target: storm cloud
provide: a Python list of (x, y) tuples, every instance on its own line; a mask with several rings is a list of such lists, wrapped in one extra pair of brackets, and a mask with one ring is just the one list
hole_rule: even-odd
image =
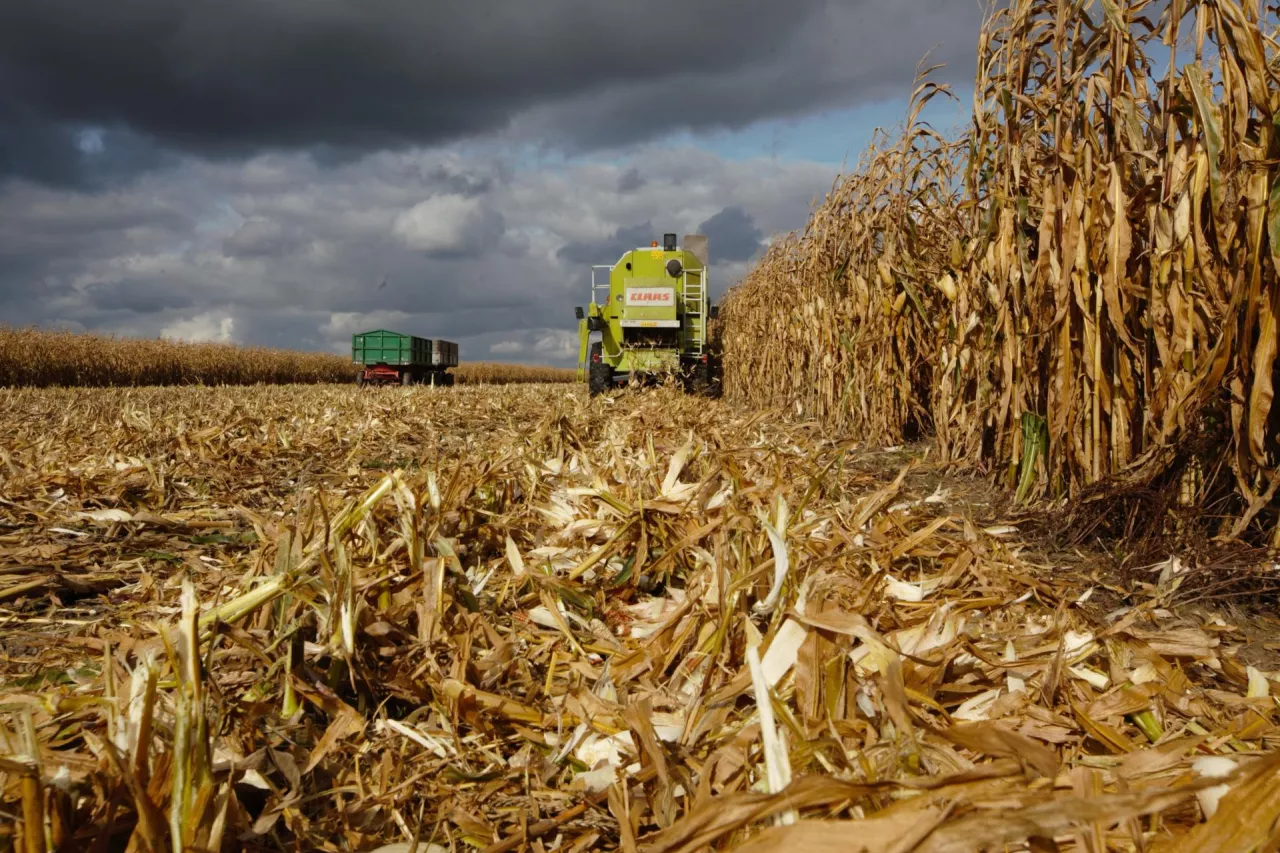
[[(606, 238), (593, 240), (571, 240), (557, 251), (557, 259), (580, 265), (596, 265), (613, 264), (621, 255), (630, 250), (647, 245), (654, 240), (659, 238), (651, 221), (647, 220), (644, 223), (620, 227)], [(626, 181), (634, 170), (623, 175), (622, 180)]]
[(713, 299), (741, 277), (774, 235), (797, 228), (834, 176), (831, 164), (723, 155), (702, 143), (718, 132), (748, 132), (763, 121), (791, 120), (907, 94), (920, 56), (949, 63), (953, 78), (971, 74), (981, 6), (970, 0), (722, 0), (634, 2), (487, 0), (129, 0), (98, 5), (62, 0), (0, 2), (0, 322), (342, 351), (355, 330), (384, 325), (459, 340), (465, 357), (567, 363), (576, 356), (574, 307), (587, 301), (590, 268), (671, 232), (709, 235)]
[[(460, 340), (468, 358), (507, 357), (565, 363), (573, 356), (574, 306), (586, 303), (590, 265), (612, 263), (622, 251), (660, 238), (664, 230), (687, 234), (708, 223), (730, 223), (719, 234), (740, 241), (743, 227), (781, 231), (806, 214), (813, 193), (830, 181), (829, 168), (819, 164), (724, 160), (705, 152), (652, 147), (617, 165), (581, 164), (518, 170), (504, 162), (462, 158), (446, 150), (377, 154), (344, 166), (322, 167), (304, 155), (264, 155), (241, 163), (197, 162), (140, 177), (130, 188), (101, 193), (19, 185), (0, 197), (0, 314), (8, 321), (149, 336), (163, 334), (265, 345), (343, 350), (354, 331), (387, 324)], [(724, 262), (717, 269), (712, 292), (716, 298), (744, 267)], [(619, 194), (617, 186), (630, 170), (647, 177), (641, 187)], [(742, 257), (743, 247), (735, 242), (725, 259)], [(678, 212), (670, 210), (670, 198), (684, 199)], [(709, 227), (714, 257), (718, 230)]]
[[(644, 142), (678, 129), (739, 128), (757, 120), (901, 93), (923, 52), (934, 46), (964, 74), (981, 9), (969, 0), (898, 0), (892, 4), (863, 0), (650, 0), (607, 4), (592, 0), (430, 0), (126, 0), (98, 5), (69, 0), (15, 0), (0, 5), (0, 172), (64, 184), (156, 165), (168, 150), (236, 158), (268, 150), (309, 150), (336, 163), (376, 150), (447, 144), (458, 140), (502, 133), (568, 149)], [(98, 156), (86, 151), (82, 129), (91, 127)]]
[(761, 248), (764, 235), (756, 226), (750, 214), (739, 205), (725, 208), (700, 225), (699, 231), (708, 237), (709, 263), (721, 263), (727, 261), (745, 261), (751, 259)]

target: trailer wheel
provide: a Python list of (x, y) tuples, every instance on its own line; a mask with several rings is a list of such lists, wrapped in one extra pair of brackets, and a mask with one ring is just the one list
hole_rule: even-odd
[(402, 386), (408, 386), (413, 384), (413, 375), (411, 371), (405, 370), (400, 373), (400, 379)]
[(361, 370), (357, 372), (356, 379), (356, 383), (357, 387), (363, 387), (366, 381), (364, 372), (365, 371)]

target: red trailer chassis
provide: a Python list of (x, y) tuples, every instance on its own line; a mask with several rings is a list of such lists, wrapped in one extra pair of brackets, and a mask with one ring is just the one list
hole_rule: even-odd
[(432, 384), (445, 387), (454, 385), (454, 376), (443, 369), (436, 369), (408, 366), (401, 367), (381, 364), (363, 367), (358, 373), (356, 379), (357, 385), (376, 384), (399, 384), (403, 385), (422, 384)]

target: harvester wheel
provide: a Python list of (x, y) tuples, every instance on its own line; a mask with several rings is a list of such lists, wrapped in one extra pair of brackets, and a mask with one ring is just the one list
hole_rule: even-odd
[(602, 359), (602, 345), (599, 341), (591, 345), (591, 359), (589, 363), (589, 396), (595, 397), (608, 391), (612, 384), (612, 368)]
[(712, 397), (720, 397), (722, 392), (722, 375), (720, 359), (715, 355), (708, 356), (708, 362), (705, 366), (705, 377), (706, 385), (704, 391), (704, 395)]
[(598, 396), (608, 391), (612, 383), (612, 369), (606, 364), (592, 364), (590, 368), (589, 377), (589, 394), (593, 397)]
[(709, 363), (698, 361), (691, 365), (686, 376), (685, 388), (690, 393), (702, 396), (707, 395), (710, 383)]
[(720, 388), (718, 368), (718, 362), (714, 357), (708, 356), (706, 363), (700, 360), (692, 364), (685, 375), (685, 387), (688, 392), (699, 396), (718, 397)]

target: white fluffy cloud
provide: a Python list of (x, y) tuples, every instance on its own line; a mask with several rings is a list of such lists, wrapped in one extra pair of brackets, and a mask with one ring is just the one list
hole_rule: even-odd
[(579, 350), (577, 331), (553, 330), (541, 330), (537, 335), (533, 344), (533, 351), (554, 361), (561, 362), (576, 358)]
[(442, 193), (417, 204), (397, 217), (394, 226), (395, 233), (408, 248), (429, 253), (449, 252), (461, 250), (466, 246), (471, 230), (478, 226), (483, 217), (480, 199)]
[(175, 321), (165, 326), (161, 331), (161, 337), (190, 342), (215, 342), (226, 343), (235, 342), (234, 329), (234, 318), (224, 314), (220, 315), (213, 312), (205, 312), (187, 319)]
[(537, 361), (542, 363), (565, 364), (576, 362), (580, 350), (577, 330), (546, 328), (528, 330), (517, 339), (504, 339), (490, 345), (487, 350), (492, 354), (506, 356), (514, 355), (523, 356), (525, 361)]
[(320, 326), (320, 330), (326, 337), (336, 339), (345, 338), (361, 332), (379, 328), (396, 328), (403, 325), (410, 320), (410, 315), (399, 311), (381, 311), (368, 313), (350, 312), (340, 312), (332, 314), (327, 321)]

